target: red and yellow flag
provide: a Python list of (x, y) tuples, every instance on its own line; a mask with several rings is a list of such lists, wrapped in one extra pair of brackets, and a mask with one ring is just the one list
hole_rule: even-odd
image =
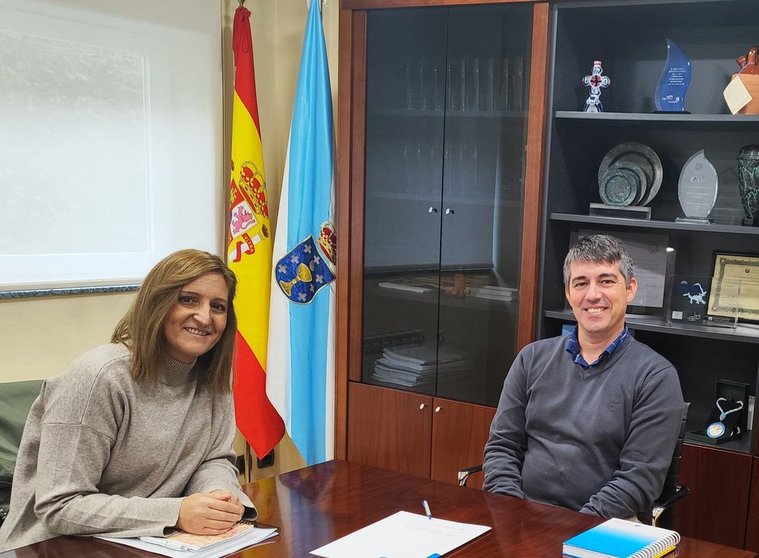
[(231, 150), (232, 164), (229, 206), (228, 249), (228, 264), (238, 277), (238, 287), (234, 305), (238, 321), (233, 386), (237, 426), (257, 456), (262, 458), (271, 451), (282, 438), (285, 430), (283, 421), (266, 395), (266, 373), (272, 257), (272, 244), (260, 127), (257, 105), (252, 42), (249, 19), (251, 12), (241, 5), (236, 9), (233, 27), (233, 44), (235, 71)]

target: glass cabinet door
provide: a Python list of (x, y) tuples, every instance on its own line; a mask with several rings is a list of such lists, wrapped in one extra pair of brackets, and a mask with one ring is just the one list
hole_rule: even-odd
[(445, 113), (445, 65), (447, 33), (447, 9), (378, 10), (369, 12), (367, 35), (366, 144), (363, 328), (364, 339), (363, 378), (367, 382), (431, 394), (435, 393), (437, 349), (441, 210)]
[(514, 356), (517, 318), (522, 205), (531, 19), (531, 5), (521, 3), (495, 6), (369, 10), (367, 31), (366, 146), (363, 329), (364, 342), (362, 379), (366, 382), (484, 404), (496, 404), (504, 376)]
[(454, 69), (451, 73), (451, 89), (460, 91), (445, 118), (445, 154), (441, 235), (441, 273), (439, 314), (437, 395), (496, 406), (504, 378), (515, 356), (518, 313), (524, 182), (524, 155), (526, 142), (532, 10), (530, 4), (514, 4), (451, 8), (449, 12), (447, 60)]

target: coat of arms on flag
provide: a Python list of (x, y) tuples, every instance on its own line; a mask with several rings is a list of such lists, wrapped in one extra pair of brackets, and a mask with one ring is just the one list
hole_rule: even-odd
[(331, 266), (335, 258), (334, 226), (326, 221), (321, 227), (320, 237), (317, 244), (311, 234), (277, 262), (275, 271), (276, 283), (291, 302), (303, 304), (309, 303), (320, 289), (327, 285), (336, 278)]
[(234, 168), (230, 191), (230, 212), (228, 238), (229, 253), (227, 258), (231, 262), (239, 262), (243, 255), (252, 255), (255, 251), (255, 246), (262, 238), (268, 238), (269, 234), (267, 223), (269, 219), (265, 180), (262, 173), (250, 161), (241, 165), (237, 181), (234, 180)]

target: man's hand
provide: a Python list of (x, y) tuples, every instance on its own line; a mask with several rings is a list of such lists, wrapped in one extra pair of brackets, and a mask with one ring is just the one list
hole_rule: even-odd
[(179, 517), (176, 526), (183, 531), (195, 534), (212, 535), (221, 534), (227, 531), (237, 522), (241, 519), (244, 509), (237, 496), (229, 492), (216, 490), (209, 493), (196, 493), (184, 498), (180, 506)]

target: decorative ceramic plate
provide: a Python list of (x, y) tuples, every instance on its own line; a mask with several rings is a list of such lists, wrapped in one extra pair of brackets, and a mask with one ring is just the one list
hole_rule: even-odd
[(652, 148), (637, 142), (628, 142), (617, 145), (608, 152), (600, 164), (598, 173), (599, 187), (602, 187), (602, 177), (612, 165), (636, 166), (646, 175), (646, 184), (641, 187), (645, 192), (645, 197), (634, 205), (645, 206), (652, 201), (661, 187), (663, 172), (661, 161)]
[(638, 193), (631, 205), (639, 205), (646, 197), (648, 189), (650, 183), (647, 176), (641, 166), (632, 161), (622, 160), (614, 163), (612, 167), (624, 168), (632, 172), (636, 175), (639, 184)]
[(639, 195), (641, 186), (640, 181), (636, 173), (624, 166), (612, 166), (606, 171), (601, 179), (601, 183), (599, 187), (599, 194), (604, 204), (615, 206), (628, 206), (632, 204), (635, 199), (640, 197)]

